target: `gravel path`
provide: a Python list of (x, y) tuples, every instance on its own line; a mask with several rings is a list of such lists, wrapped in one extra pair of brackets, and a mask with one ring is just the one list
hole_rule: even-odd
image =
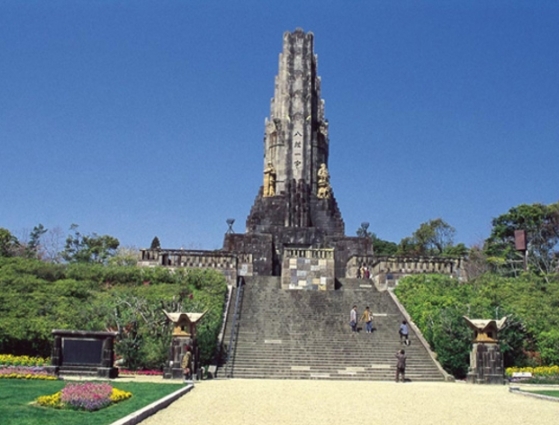
[(416, 425), (433, 424), (471, 425), (485, 423), (515, 425), (536, 424), (540, 425), (559, 424), (559, 403), (509, 393), (508, 386), (471, 385), (463, 383), (409, 383), (309, 380), (247, 380), (236, 379), (198, 382), (192, 391), (172, 404), (141, 423), (142, 425), (197, 424), (212, 425), (225, 424), (229, 425), (276, 424), (325, 425), (349, 422), (356, 424), (412, 424)]

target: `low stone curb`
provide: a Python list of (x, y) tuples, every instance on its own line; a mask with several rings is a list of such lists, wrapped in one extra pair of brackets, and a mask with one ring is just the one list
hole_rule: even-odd
[(169, 395), (164, 397), (149, 405), (123, 418), (112, 423), (111, 425), (134, 425), (139, 423), (148, 417), (156, 413), (160, 410), (169, 406), (173, 402), (194, 388), (194, 384), (189, 384)]
[(509, 387), (509, 392), (529, 397), (537, 398), (549, 401), (558, 402), (559, 402), (559, 398), (544, 395), (526, 391), (523, 390), (518, 387)]

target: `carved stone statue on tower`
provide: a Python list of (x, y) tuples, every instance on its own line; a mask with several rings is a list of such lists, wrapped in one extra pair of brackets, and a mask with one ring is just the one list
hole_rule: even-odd
[(317, 174), (318, 176), (318, 186), (317, 197), (320, 199), (329, 199), (330, 197), (331, 189), (329, 179), (329, 173), (327, 167), (326, 169), (326, 164), (322, 163)]
[(264, 175), (263, 196), (266, 197), (270, 197), (275, 196), (276, 177), (276, 173), (272, 163), (268, 162), (267, 166), (264, 171)]

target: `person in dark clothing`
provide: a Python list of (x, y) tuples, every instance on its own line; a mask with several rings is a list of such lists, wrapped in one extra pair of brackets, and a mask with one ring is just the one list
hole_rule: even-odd
[(350, 325), (352, 332), (353, 333), (357, 332), (357, 320), (358, 318), (357, 307), (355, 304), (350, 312)]
[(405, 378), (406, 358), (405, 351), (402, 349), (396, 353), (397, 362), (396, 369), (396, 381), (398, 384), (399, 380), (400, 375), (402, 379), (402, 382), (405, 382)]

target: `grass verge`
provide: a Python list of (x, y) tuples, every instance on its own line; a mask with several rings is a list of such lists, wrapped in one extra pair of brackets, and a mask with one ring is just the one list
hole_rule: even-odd
[(62, 381), (37, 381), (15, 380), (0, 380), (0, 424), (5, 425), (58, 425), (62, 424), (69, 425), (107, 425), (154, 402), (159, 399), (181, 388), (181, 384), (138, 383), (132, 382), (113, 382), (112, 386), (132, 393), (132, 397), (129, 399), (95, 412), (87, 412), (67, 410), (60, 410), (38, 407), (30, 404), (39, 396), (52, 394), (62, 389), (66, 382)]
[(559, 390), (542, 390), (534, 391), (530, 390), (532, 391), (527, 391), (529, 392), (542, 395), (558, 398), (559, 398)]

